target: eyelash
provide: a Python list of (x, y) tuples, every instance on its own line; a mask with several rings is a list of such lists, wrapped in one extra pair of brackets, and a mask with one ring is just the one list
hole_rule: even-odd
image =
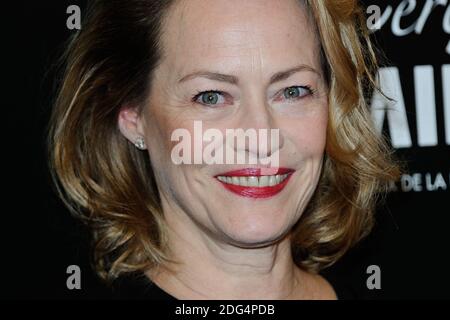
[[(287, 89), (292, 88), (301, 88), (307, 90), (308, 92), (306, 95), (298, 97), (291, 99), (287, 99), (290, 100), (296, 101), (305, 98), (309, 96), (313, 96), (315, 94), (315, 90), (309, 86), (291, 86), (283, 89), (282, 92)], [(198, 91), (194, 96), (193, 94), (192, 101), (197, 103), (197, 99), (203, 95), (203, 94), (210, 93), (217, 93), (223, 95), (225, 94), (225, 92), (215, 89), (217, 90)], [(207, 106), (213, 106), (215, 105), (210, 105), (199, 102), (201, 104)]]

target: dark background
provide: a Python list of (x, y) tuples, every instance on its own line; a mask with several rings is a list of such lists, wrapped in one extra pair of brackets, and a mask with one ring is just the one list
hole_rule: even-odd
[[(60, 1), (22, 1), (2, 10), (5, 19), (11, 19), (5, 30), (7, 34), (3, 50), (7, 55), (5, 68), (13, 71), (6, 74), (3, 89), (7, 98), (3, 105), (7, 115), (3, 119), (6, 130), (3, 155), (4, 165), (3, 205), (1, 210), (0, 297), (41, 299), (50, 298), (109, 298), (111, 293), (96, 277), (89, 266), (89, 247), (88, 234), (78, 221), (72, 218), (52, 190), (46, 162), (44, 135), (56, 86), (55, 63), (68, 37), (75, 32), (66, 28), (66, 8), (70, 5), (79, 5), (83, 12), (85, 1)], [(449, 191), (447, 190), (408, 192), (400, 188), (389, 194), (385, 205), (381, 205), (377, 213), (377, 224), (372, 234), (326, 272), (331, 277), (336, 277), (351, 284), (362, 298), (386, 299), (411, 298), (449, 298), (450, 278), (449, 250), (450, 218)], [(446, 7), (437, 7), (431, 15), (422, 33), (399, 37), (392, 34), (389, 20), (376, 35), (376, 39), (386, 55), (385, 66), (395, 66), (399, 68), (413, 146), (396, 150), (397, 157), (406, 161), (410, 173), (441, 172), (448, 186), (450, 157), (449, 146), (445, 139), (445, 124), (441, 66), (450, 63), (450, 55), (444, 51), (450, 36), (443, 31), (442, 22)], [(436, 112), (439, 144), (431, 147), (419, 147), (417, 143), (417, 127), (415, 115), (414, 67), (420, 65), (432, 65), (435, 73)], [(66, 286), (66, 268), (71, 264), (79, 265), (82, 271), (82, 290), (68, 290)], [(366, 286), (366, 268), (373, 263), (381, 268), (381, 290), (368, 290)], [(425, 2), (418, 0), (416, 10), (401, 21), (405, 27), (415, 22)], [(390, 5), (395, 9), (402, 1), (365, 1), (366, 4), (379, 4), (382, 9)]]

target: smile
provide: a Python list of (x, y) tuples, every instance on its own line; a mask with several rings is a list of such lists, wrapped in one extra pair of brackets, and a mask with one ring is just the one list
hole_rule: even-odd
[(275, 174), (269, 175), (265, 175), (261, 173), (261, 169), (253, 168), (248, 168), (246, 169), (238, 170), (225, 173), (215, 176), (216, 179), (228, 190), (243, 197), (256, 198), (267, 198), (272, 197), (281, 192), (287, 184), (291, 176), (296, 171), (291, 169), (281, 168), (275, 170)]

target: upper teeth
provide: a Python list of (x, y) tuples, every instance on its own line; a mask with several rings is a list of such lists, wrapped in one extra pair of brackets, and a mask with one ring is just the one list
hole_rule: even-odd
[(217, 179), (225, 183), (230, 184), (241, 186), (252, 187), (262, 187), (273, 186), (278, 184), (285, 180), (288, 176), (288, 174), (284, 174), (282, 175), (260, 176), (242, 176), (238, 177), (234, 176), (233, 177), (227, 176), (217, 176)]

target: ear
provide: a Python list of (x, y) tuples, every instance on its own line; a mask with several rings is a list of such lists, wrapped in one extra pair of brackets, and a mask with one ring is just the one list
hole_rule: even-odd
[(140, 115), (136, 107), (123, 106), (119, 112), (118, 121), (118, 125), (121, 132), (128, 140), (134, 144), (138, 137), (144, 137), (144, 133), (142, 120)]

